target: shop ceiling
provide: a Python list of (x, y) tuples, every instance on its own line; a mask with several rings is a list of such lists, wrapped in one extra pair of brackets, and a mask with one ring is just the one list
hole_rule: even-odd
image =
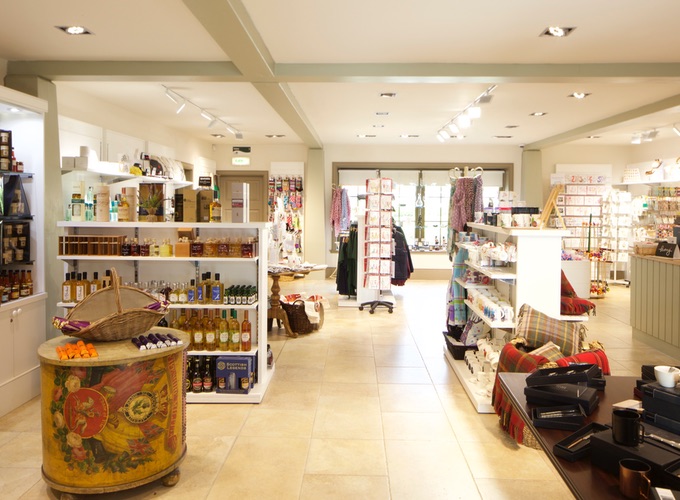
[[(680, 123), (680, 29), (680, 2), (672, 0), (573, 0), (565, 3), (535, 0), (424, 0), (346, 0), (342, 2), (311, 0), (119, 0), (112, 2), (85, 0), (11, 2), (11, 14), (0, 31), (0, 58), (8, 60), (7, 73), (13, 75), (39, 75), (54, 81), (59, 91), (68, 86), (201, 139), (220, 144), (303, 144), (315, 148), (330, 145), (442, 145), (436, 138), (437, 131), (493, 84), (492, 102), (481, 105), (482, 114), (455, 144), (526, 146), (536, 148), (565, 143), (604, 145), (630, 145), (632, 134), (658, 129), (657, 141), (671, 136), (673, 123)], [(209, 128), (201, 110), (242, 132), (242, 141), (220, 127)], [(567, 38), (539, 36), (547, 26), (576, 27)], [(177, 115), (177, 105), (165, 97), (165, 86), (193, 103)], [(55, 28), (73, 24), (85, 26), (93, 34), (72, 37)], [(589, 94), (584, 100), (568, 96), (576, 91)], [(381, 93), (395, 93), (395, 98), (380, 97)]]

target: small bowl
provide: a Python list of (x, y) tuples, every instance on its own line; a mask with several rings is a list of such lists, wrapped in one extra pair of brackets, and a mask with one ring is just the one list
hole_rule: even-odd
[(660, 366), (655, 366), (654, 371), (656, 380), (658, 381), (661, 386), (669, 388), (674, 388), (677, 384), (680, 378), (680, 369), (674, 367), (662, 365)]

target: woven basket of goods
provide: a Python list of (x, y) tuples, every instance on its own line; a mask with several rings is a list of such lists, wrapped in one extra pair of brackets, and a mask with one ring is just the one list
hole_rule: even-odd
[(117, 271), (112, 267), (111, 272), (111, 286), (103, 288), (89, 295), (75, 306), (69, 313), (66, 318), (53, 317), (53, 325), (67, 335), (95, 341), (112, 341), (129, 339), (144, 333), (157, 324), (166, 313), (168, 306), (167, 301), (158, 301), (155, 297), (144, 291), (134, 287), (120, 285)]
[(655, 255), (657, 249), (658, 243), (636, 243), (634, 248), (635, 254), (640, 255)]

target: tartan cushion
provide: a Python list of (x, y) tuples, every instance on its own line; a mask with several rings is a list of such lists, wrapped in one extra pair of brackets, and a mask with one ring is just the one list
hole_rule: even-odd
[(596, 307), (594, 303), (586, 299), (575, 297), (571, 297), (561, 296), (560, 311), (562, 315), (581, 315), (589, 312)]
[(544, 345), (530, 352), (529, 354), (536, 355), (540, 355), (546, 358), (551, 361), (556, 361), (564, 357), (558, 346), (554, 342), (550, 341)]
[(554, 342), (565, 356), (570, 356), (581, 351), (581, 342), (585, 340), (587, 330), (584, 325), (579, 322), (563, 321), (552, 318), (526, 304), (522, 304), (518, 315), (515, 332), (515, 336), (525, 338), (528, 346), (541, 346), (550, 341)]
[(564, 271), (561, 271), (561, 296), (566, 297), (578, 297), (573, 287), (565, 275)]

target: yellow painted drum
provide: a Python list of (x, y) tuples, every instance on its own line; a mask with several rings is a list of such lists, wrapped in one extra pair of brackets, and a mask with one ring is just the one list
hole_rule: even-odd
[(64, 491), (90, 493), (115, 491), (140, 485), (164, 476), (176, 470), (186, 451), (184, 370), (188, 340), (185, 333), (166, 329), (184, 340), (184, 345), (140, 351), (129, 341), (107, 342), (95, 344), (99, 357), (60, 361), (56, 353), (56, 347), (76, 340), (68, 337), (60, 337), (44, 343), (39, 350), (41, 361), (43, 467), (43, 477), (50, 486)]

